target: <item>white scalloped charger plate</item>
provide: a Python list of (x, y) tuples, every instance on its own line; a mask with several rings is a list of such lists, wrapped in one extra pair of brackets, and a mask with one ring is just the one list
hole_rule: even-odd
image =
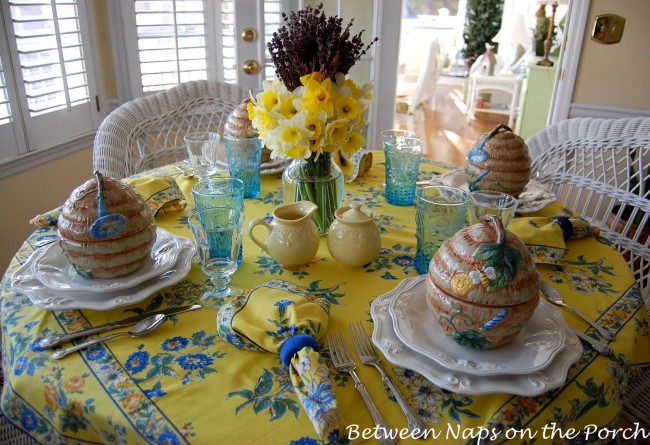
[[(546, 189), (542, 184), (535, 180), (531, 179), (517, 199), (518, 199), (518, 206), (516, 212), (521, 214), (532, 213), (540, 210), (547, 205), (556, 201), (556, 197), (554, 193)], [(459, 188), (467, 192), (468, 190), (468, 184), (467, 179), (463, 170), (452, 170), (435, 179), (445, 185)]]
[(59, 243), (54, 243), (44, 249), (44, 253), (34, 260), (32, 266), (32, 273), (47, 287), (54, 290), (65, 291), (69, 290), (88, 291), (96, 293), (116, 291), (130, 288), (162, 274), (171, 268), (176, 261), (180, 250), (180, 239), (166, 230), (157, 227), (156, 238), (150, 256), (141, 267), (133, 273), (122, 277), (107, 279), (95, 279), (85, 278), (78, 274), (63, 252)]
[(443, 331), (434, 319), (426, 300), (426, 276), (422, 276), (413, 287), (403, 291), (397, 291), (391, 300), (389, 311), (397, 337), (407, 346), (419, 353), (435, 361), (448, 369), (477, 375), (516, 374), (527, 374), (538, 371), (548, 366), (565, 345), (564, 322), (560, 310), (541, 299), (531, 319), (512, 342), (494, 349), (480, 350), (459, 345)]
[(36, 260), (43, 252), (36, 251), (25, 264), (14, 273), (11, 284), (15, 292), (26, 295), (36, 306), (50, 310), (86, 309), (99, 310), (109, 310), (141, 302), (159, 290), (177, 283), (186, 276), (191, 267), (192, 260), (196, 251), (195, 243), (186, 238), (178, 237), (180, 242), (178, 257), (175, 263), (170, 269), (156, 277), (128, 289), (97, 293), (88, 291), (70, 290), (63, 291), (49, 289), (36, 277), (31, 272), (31, 261)]
[(417, 284), (418, 278), (405, 279), (393, 290), (375, 299), (371, 305), (371, 314), (374, 324), (372, 339), (374, 345), (383, 353), (387, 360), (398, 366), (418, 372), (433, 384), (450, 391), (462, 394), (477, 395), (495, 393), (506, 393), (532, 397), (561, 386), (565, 383), (568, 369), (582, 355), (582, 347), (576, 335), (565, 327), (565, 347), (546, 368), (526, 375), (493, 375), (479, 376), (451, 370), (405, 346), (395, 333), (389, 311), (390, 302), (398, 292), (407, 291)]

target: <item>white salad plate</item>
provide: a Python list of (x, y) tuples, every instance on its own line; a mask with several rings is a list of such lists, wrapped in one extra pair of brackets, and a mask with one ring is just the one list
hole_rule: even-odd
[(180, 238), (161, 228), (157, 228), (155, 241), (150, 255), (141, 268), (126, 276), (114, 278), (85, 278), (79, 275), (64, 253), (58, 241), (45, 248), (44, 252), (32, 262), (32, 273), (47, 287), (54, 290), (69, 290), (88, 291), (96, 293), (117, 291), (130, 288), (162, 274), (171, 268), (176, 261), (180, 250)]
[(389, 313), (392, 319), (394, 331), (403, 344), (424, 356), (451, 370), (477, 375), (518, 374), (529, 374), (540, 370), (548, 366), (565, 345), (565, 323), (559, 310), (541, 299), (530, 321), (522, 329), (512, 342), (497, 348), (481, 350), (459, 345), (443, 331), (435, 320), (426, 300), (426, 279), (422, 278), (407, 290), (395, 292), (389, 306)]
[[(279, 173), (283, 171), (292, 161), (292, 159), (277, 159), (273, 160), (268, 161), (270, 162), (261, 163), (260, 168), (260, 175), (269, 175)], [(217, 171), (222, 172), (228, 172), (229, 168), (227, 160), (223, 160), (219, 159), (221, 160), (217, 160)]]
[(398, 293), (407, 292), (419, 283), (422, 277), (418, 277), (404, 280), (393, 290), (375, 299), (371, 305), (371, 314), (374, 324), (372, 339), (374, 345), (383, 353), (387, 360), (396, 365), (417, 372), (433, 384), (447, 390), (460, 394), (477, 395), (495, 393), (505, 393), (526, 396), (537, 396), (547, 391), (561, 386), (565, 383), (568, 369), (582, 355), (582, 347), (576, 335), (565, 327), (565, 346), (546, 368), (529, 374), (518, 374), (476, 375), (448, 369), (435, 361), (407, 347), (396, 335), (389, 309), (392, 300)]
[[(535, 180), (531, 179), (517, 198), (518, 202), (518, 206), (516, 212), (521, 214), (532, 213), (540, 210), (547, 205), (556, 201), (556, 197), (554, 193), (546, 189), (542, 184)], [(459, 188), (467, 192), (469, 190), (468, 183), (464, 170), (452, 170), (434, 179), (445, 185)]]
[(284, 171), (292, 161), (292, 159), (276, 159), (270, 161), (266, 163), (262, 163), (260, 167), (260, 175), (269, 175), (279, 173)]
[(36, 306), (50, 310), (88, 309), (97, 310), (109, 310), (141, 302), (159, 290), (177, 283), (186, 276), (190, 269), (196, 249), (195, 243), (186, 238), (178, 237), (180, 241), (178, 257), (174, 265), (168, 270), (153, 278), (127, 289), (123, 289), (106, 292), (97, 292), (74, 290), (54, 290), (46, 287), (31, 271), (32, 262), (38, 259), (45, 252), (37, 251), (12, 275), (12, 286), (15, 292), (27, 296)]

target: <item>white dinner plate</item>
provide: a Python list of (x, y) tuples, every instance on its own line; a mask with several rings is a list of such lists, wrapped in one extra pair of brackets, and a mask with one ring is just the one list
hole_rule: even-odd
[(418, 372), (433, 384), (442, 388), (456, 393), (474, 395), (497, 393), (505, 393), (532, 397), (561, 386), (565, 383), (568, 369), (582, 355), (582, 347), (576, 335), (565, 327), (565, 347), (546, 368), (526, 375), (489, 375), (479, 376), (449, 369), (405, 346), (395, 333), (389, 311), (390, 302), (398, 292), (407, 291), (417, 284), (419, 278), (405, 279), (393, 290), (375, 299), (371, 304), (371, 314), (374, 324), (372, 339), (375, 346), (383, 353), (387, 360), (398, 366)]
[[(535, 180), (531, 179), (517, 198), (518, 202), (517, 213), (523, 214), (536, 212), (557, 200), (554, 193), (546, 189), (542, 184)], [(464, 170), (452, 170), (434, 179), (440, 182), (444, 185), (455, 187), (468, 192), (468, 182)]]
[(389, 307), (389, 311), (397, 337), (407, 346), (448, 369), (476, 375), (519, 374), (529, 374), (540, 370), (548, 366), (565, 345), (565, 323), (559, 310), (541, 299), (530, 322), (526, 324), (512, 342), (497, 348), (481, 350), (459, 345), (443, 331), (435, 320), (426, 300), (426, 276), (422, 276), (415, 285), (407, 290), (395, 292)]
[(37, 250), (23, 266), (16, 271), (12, 277), (12, 286), (15, 292), (26, 295), (36, 306), (50, 310), (88, 309), (97, 310), (109, 310), (141, 302), (159, 290), (177, 283), (186, 276), (189, 271), (196, 249), (195, 243), (185, 238), (180, 237), (180, 246), (177, 261), (170, 269), (158, 276), (128, 289), (97, 293), (87, 291), (71, 290), (63, 291), (49, 289), (36, 277), (31, 272), (31, 263), (44, 253)]
[(32, 270), (33, 274), (47, 287), (54, 290), (71, 290), (88, 291), (96, 293), (108, 292), (130, 288), (162, 274), (171, 268), (176, 261), (180, 250), (180, 239), (166, 230), (157, 228), (155, 241), (150, 255), (141, 268), (126, 276), (114, 278), (85, 278), (79, 275), (66, 256), (58, 242), (46, 247), (42, 255), (33, 261)]

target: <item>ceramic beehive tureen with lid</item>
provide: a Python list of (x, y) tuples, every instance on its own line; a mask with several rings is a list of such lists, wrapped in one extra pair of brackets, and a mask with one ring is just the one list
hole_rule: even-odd
[[(244, 139), (258, 137), (259, 133), (253, 126), (248, 113), (247, 107), (251, 100), (247, 99), (239, 104), (228, 117), (224, 125), (224, 134), (233, 138)], [(262, 164), (271, 161), (271, 151), (265, 147), (262, 148), (261, 161)]]
[(459, 344), (479, 349), (488, 349), (503, 345), (513, 340), (533, 315), (539, 300), (540, 278), (532, 258), (522, 241), (514, 234), (505, 230), (500, 220), (495, 215), (488, 215), (476, 224), (461, 230), (443, 243), (430, 262), (427, 284), (427, 301), (435, 320), (445, 332)]
[(64, 205), (57, 222), (61, 248), (79, 274), (88, 278), (114, 278), (127, 275), (139, 269), (149, 257), (156, 237), (156, 225), (153, 215), (141, 195), (123, 182), (96, 172), (94, 177), (75, 189)]
[(465, 171), (470, 191), (483, 190), (496, 191), (509, 194), (516, 197), (521, 193), (530, 180), (531, 160), (527, 146), (522, 138), (515, 134), (508, 126), (500, 124), (489, 133), (484, 134), (472, 148), (468, 154), (465, 166)]

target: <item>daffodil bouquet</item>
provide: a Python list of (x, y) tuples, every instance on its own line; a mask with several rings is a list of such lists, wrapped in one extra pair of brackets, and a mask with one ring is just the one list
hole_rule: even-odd
[[(307, 160), (295, 168), (289, 167), (283, 175), (283, 198), (286, 203), (305, 199), (314, 202), (320, 208), (313, 216), (321, 234), (326, 233), (343, 196), (343, 178), (339, 171), (340, 183), (336, 177), (331, 159), (332, 152), (339, 152), (348, 159), (366, 145), (364, 134), (372, 91), (371, 83), (359, 85), (345, 75), (377, 39), (365, 47), (361, 39), (362, 31), (352, 37), (350, 33), (353, 21), (343, 28), (341, 17), (326, 17), (321, 4), (315, 8), (310, 6), (282, 17), (286, 23), (275, 32), (268, 46), (276, 71), (276, 80), (263, 82), (263, 90), (250, 99), (248, 111), (253, 127), (258, 130), (263, 143), (270, 150), (272, 158), (290, 158)], [(296, 184), (288, 188), (287, 183)]]
[(249, 116), (255, 129), (257, 129), (264, 145), (271, 150), (271, 158), (305, 158), (316, 157), (325, 152), (340, 150), (348, 158), (366, 145), (363, 134), (372, 93), (372, 87), (369, 82), (360, 87), (352, 80), (347, 78), (341, 73), (335, 74), (334, 80), (324, 78), (318, 71), (300, 77), (301, 86), (291, 91), (279, 80), (263, 81), (263, 91), (257, 94), (248, 105)]

